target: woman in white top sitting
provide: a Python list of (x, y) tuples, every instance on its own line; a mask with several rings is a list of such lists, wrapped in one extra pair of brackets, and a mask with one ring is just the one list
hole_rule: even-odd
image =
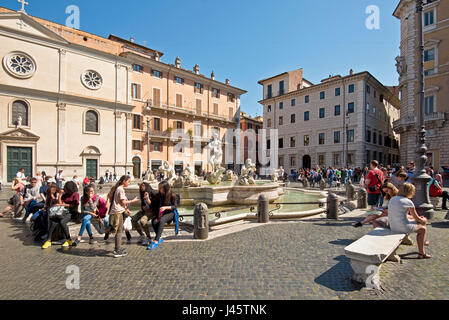
[[(404, 183), (400, 188), (397, 196), (390, 200), (388, 209), (389, 221), (391, 230), (396, 233), (404, 233), (406, 234), (417, 233), (417, 238), (419, 253), (419, 259), (428, 259), (432, 257), (425, 252), (425, 245), (429, 246), (429, 242), (426, 242), (427, 229), (426, 225), (427, 223), (427, 219), (418, 215), (415, 206), (411, 200), (414, 196), (416, 190), (413, 184), (408, 183)], [(408, 214), (410, 213), (414, 220), (408, 220)]]

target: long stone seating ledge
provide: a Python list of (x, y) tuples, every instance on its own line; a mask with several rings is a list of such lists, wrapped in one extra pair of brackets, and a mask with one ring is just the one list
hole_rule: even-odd
[(377, 228), (345, 248), (345, 255), (350, 259), (350, 263), (354, 273), (352, 280), (356, 282), (365, 284), (367, 288), (380, 290), (380, 278), (379, 273), (382, 263), (389, 261), (400, 263), (402, 259), (395, 253), (401, 244), (408, 245), (412, 245), (413, 243), (407, 234), (395, 234), (389, 229), (381, 228)]

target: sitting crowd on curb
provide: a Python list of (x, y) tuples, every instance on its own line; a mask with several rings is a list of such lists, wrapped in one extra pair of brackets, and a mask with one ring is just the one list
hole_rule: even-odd
[[(75, 181), (71, 180), (64, 183), (61, 189), (62, 171), (58, 171), (58, 180), (46, 176), (41, 180), (36, 177), (29, 179), (29, 183), (24, 182), (27, 178), (19, 171), (21, 176), (15, 178), (11, 187), (15, 195), (9, 200), (7, 206), (0, 215), (0, 219), (7, 213), (12, 211), (12, 217), (26, 223), (29, 219), (35, 242), (42, 243), (42, 249), (48, 250), (55, 241), (61, 243), (63, 248), (77, 247), (81, 245), (83, 234), (87, 231), (90, 246), (95, 243), (92, 229), (92, 225), (100, 235), (104, 235), (104, 240), (106, 244), (111, 234), (115, 239), (115, 249), (112, 255), (117, 258), (127, 256), (127, 251), (122, 245), (122, 239), (124, 231), (129, 245), (132, 237), (130, 230), (135, 229), (139, 235), (138, 244), (145, 246), (149, 250), (154, 250), (163, 244), (162, 235), (165, 225), (175, 223), (177, 235), (179, 231), (179, 214), (177, 208), (178, 198), (171, 190), (170, 184), (165, 180), (160, 183), (157, 190), (153, 189), (150, 184), (144, 182), (140, 186), (140, 196), (132, 200), (128, 200), (125, 189), (129, 187), (132, 180), (130, 176), (122, 176), (111, 189), (105, 200), (95, 192), (95, 184), (87, 184), (83, 181), (82, 197), (80, 199), (79, 184)], [(79, 232), (73, 239), (68, 226), (70, 221), (81, 224)], [(130, 206), (140, 201), (140, 211), (134, 215), (130, 212)], [(155, 233), (155, 237), (152, 241), (150, 225)]]

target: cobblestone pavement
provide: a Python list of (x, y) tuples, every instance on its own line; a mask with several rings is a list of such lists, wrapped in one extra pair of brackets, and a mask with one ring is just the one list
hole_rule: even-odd
[[(302, 222), (267, 225), (206, 242), (166, 243), (154, 253), (134, 244), (128, 246), (129, 256), (117, 260), (111, 257), (112, 245), (83, 243), (80, 247), (65, 251), (57, 245), (44, 252), (35, 244), (24, 226), (7, 219), (0, 219), (0, 299), (192, 299), (196, 300), (259, 299), (426, 299), (449, 299), (449, 256), (448, 249), (449, 221), (444, 219), (445, 213), (439, 211), (435, 220), (429, 228), (431, 245), (427, 251), (435, 257), (427, 261), (417, 260), (416, 247), (402, 247), (400, 253), (404, 259), (403, 265), (386, 263), (381, 272), (381, 279), (384, 290), (377, 292), (359, 288), (349, 280), (352, 272), (348, 259), (344, 255), (344, 247), (369, 232), (369, 227), (356, 229), (350, 226), (356, 218), (345, 218), (341, 221), (328, 223), (324, 220), (316, 219)], [(67, 290), (65, 284), (67, 277), (66, 268), (74, 264), (80, 268), (80, 290)]]

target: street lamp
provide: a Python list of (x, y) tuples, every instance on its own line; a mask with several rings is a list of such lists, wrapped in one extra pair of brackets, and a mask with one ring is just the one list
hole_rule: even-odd
[[(151, 167), (150, 156), (150, 116), (148, 116), (147, 119), (147, 169), (145, 177), (146, 181), (147, 180), (149, 179)], [(151, 112), (151, 101), (149, 100), (147, 100), (145, 110), (148, 114)]]
[(431, 178), (426, 172), (425, 165), (428, 160), (426, 154), (427, 148), (425, 143), (426, 141), (425, 118), (424, 109), (424, 57), (423, 34), (423, 0), (416, 0), (416, 8), (418, 16), (418, 87), (418, 104), (419, 108), (418, 113), (418, 124), (417, 131), (418, 139), (416, 152), (417, 156), (416, 161), (417, 166), (412, 180), (416, 188), (416, 193), (413, 201), (419, 215), (424, 216), (429, 219), (433, 219), (434, 213), (433, 206), (430, 202), (428, 188)]

